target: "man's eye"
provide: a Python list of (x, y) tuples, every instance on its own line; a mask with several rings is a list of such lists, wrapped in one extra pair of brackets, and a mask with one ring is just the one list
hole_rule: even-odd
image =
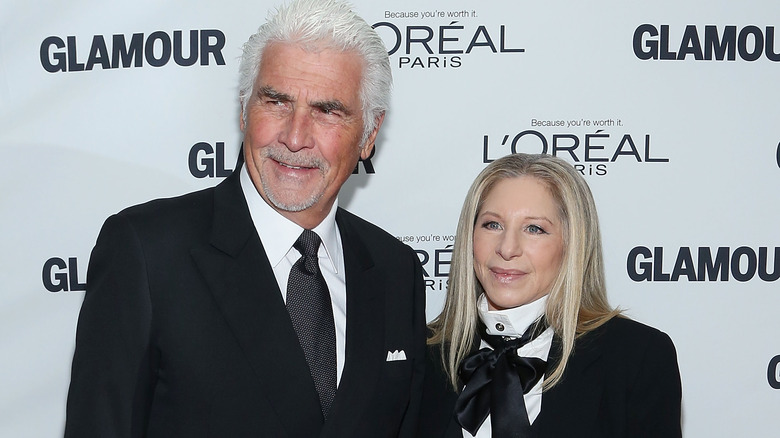
[(340, 113), (338, 109), (338, 108), (333, 107), (325, 105), (326, 106), (322, 106), (318, 107), (319, 113), (324, 115), (331, 116), (338, 116)]

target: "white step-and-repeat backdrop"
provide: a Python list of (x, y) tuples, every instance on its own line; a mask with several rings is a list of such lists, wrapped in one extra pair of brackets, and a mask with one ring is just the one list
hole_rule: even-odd
[[(373, 158), (360, 164), (340, 195), (341, 205), (380, 225), (417, 250), (427, 276), (429, 320), (442, 306), (457, 215), (467, 186), (488, 161), (513, 152), (544, 152), (561, 156), (578, 167), (594, 190), (602, 222), (610, 300), (632, 317), (668, 332), (677, 346), (684, 390), (684, 434), (689, 437), (767, 437), (780, 435), (780, 225), (780, 107), (780, 2), (765, 0), (734, 2), (521, 1), (359, 0), (355, 7), (385, 38), (394, 70), (395, 95)], [(53, 437), (61, 435), (76, 322), (85, 287), (88, 258), (103, 219), (126, 206), (217, 184), (233, 168), (241, 142), (236, 81), (240, 46), (265, 18), (274, 1), (190, 2), (4, 0), (0, 2), (0, 243), (0, 437)]]

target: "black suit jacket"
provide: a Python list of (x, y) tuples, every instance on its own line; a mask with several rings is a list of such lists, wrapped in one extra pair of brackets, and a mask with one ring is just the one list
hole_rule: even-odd
[[(425, 350), (424, 287), (419, 260), (413, 251), (382, 230), (339, 208), (336, 218), (344, 247), (347, 302), (346, 361), (327, 423), (322, 419), (317, 393), (273, 273), (246, 206), (237, 171), (216, 187), (171, 199), (157, 200), (124, 210), (106, 221), (92, 253), (87, 278), (87, 290), (79, 319), (67, 409), (65, 437), (292, 437), (390, 437), (414, 435), (420, 399)], [(386, 362), (388, 351), (404, 350), (407, 360)]]
[[(682, 392), (674, 345), (667, 335), (653, 328), (625, 318), (617, 317), (575, 341), (574, 353), (567, 364), (563, 380), (543, 394), (541, 412), (532, 425), (539, 438), (586, 437), (602, 438), (615, 437), (681, 437), (681, 402)], [(418, 437), (423, 438), (462, 438), (462, 431), (452, 416), (457, 395), (448, 383), (442, 365), (439, 345), (429, 347), (422, 410)], [(550, 354), (551, 367), (560, 357), (561, 351), (560, 339), (555, 336)]]

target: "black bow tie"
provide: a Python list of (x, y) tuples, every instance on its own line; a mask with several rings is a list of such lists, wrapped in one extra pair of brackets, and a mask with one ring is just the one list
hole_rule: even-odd
[(532, 324), (520, 338), (511, 339), (487, 334), (484, 325), (480, 326), (482, 338), (494, 349), (483, 348), (464, 359), (459, 368), (459, 377), (465, 385), (456, 402), (455, 413), (458, 423), (466, 430), (474, 435), (490, 413), (493, 437), (529, 437), (533, 436), (525, 405), (523, 395), (532, 389), (543, 376), (546, 370), (546, 362), (538, 358), (519, 357), (517, 353), (519, 348), (536, 338), (548, 327), (546, 320), (542, 320)]

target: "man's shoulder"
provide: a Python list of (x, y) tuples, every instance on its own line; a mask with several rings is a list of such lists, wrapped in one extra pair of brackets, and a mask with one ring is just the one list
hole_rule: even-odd
[(340, 207), (337, 212), (336, 220), (342, 232), (353, 233), (357, 235), (372, 247), (380, 248), (384, 251), (390, 250), (403, 251), (408, 251), (411, 249), (386, 231), (378, 226)]
[(118, 214), (124, 216), (136, 218), (134, 217), (169, 215), (184, 215), (192, 213), (195, 210), (202, 210), (206, 207), (213, 206), (213, 198), (215, 187), (208, 188), (179, 195), (170, 197), (158, 198), (124, 208)]
[(190, 228), (199, 228), (207, 222), (210, 222), (213, 213), (214, 197), (214, 187), (172, 197), (155, 199), (125, 208), (111, 217), (120, 218), (130, 224), (139, 232), (174, 232)]

